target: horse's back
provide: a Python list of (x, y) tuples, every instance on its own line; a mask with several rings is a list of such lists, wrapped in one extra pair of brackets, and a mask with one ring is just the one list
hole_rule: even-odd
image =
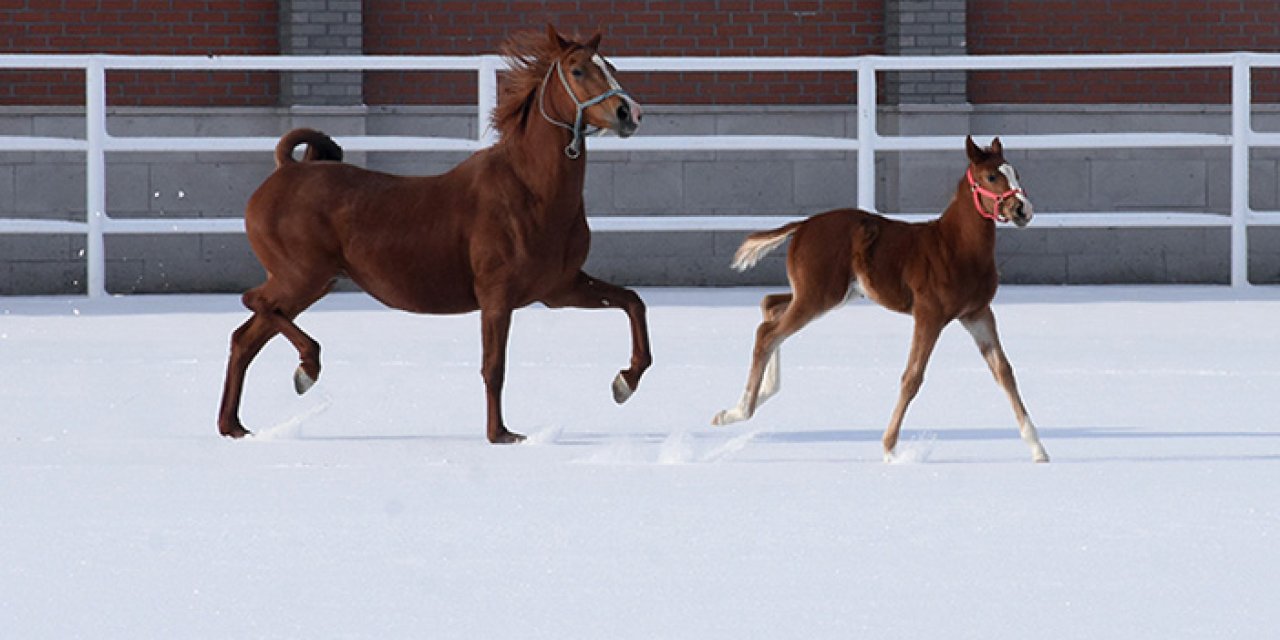
[(466, 206), (442, 184), (439, 176), (425, 177), (399, 176), (335, 162), (303, 162), (281, 166), (252, 194), (246, 212), (246, 227), (253, 250), (268, 272), (346, 275), (372, 295), (392, 307), (421, 312), (450, 313), (474, 310), (475, 306), (467, 254), (466, 225), (471, 216), (448, 214), (450, 210)]

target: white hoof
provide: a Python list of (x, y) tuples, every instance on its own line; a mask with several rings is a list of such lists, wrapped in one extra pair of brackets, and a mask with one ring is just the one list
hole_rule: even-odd
[(634, 391), (626, 381), (620, 372), (615, 378), (612, 384), (612, 390), (613, 398), (617, 404), (623, 404), (633, 395)]
[(1033, 449), (1033, 461), (1037, 463), (1047, 463), (1051, 460), (1043, 447), (1037, 447)]
[(713, 418), (711, 424), (714, 426), (722, 426), (741, 421), (746, 418), (736, 409), (731, 410), (723, 410), (717, 413)]
[(295, 390), (298, 395), (303, 395), (313, 387), (316, 381), (307, 374), (300, 365), (295, 371), (293, 378)]

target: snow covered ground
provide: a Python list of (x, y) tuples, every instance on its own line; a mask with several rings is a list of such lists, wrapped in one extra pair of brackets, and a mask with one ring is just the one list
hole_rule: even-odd
[(229, 334), (247, 315), (232, 296), (0, 299), (0, 638), (1265, 638), (1280, 626), (1280, 290), (1272, 288), (1003, 288), (995, 306), (1004, 342), (1053, 463), (1036, 466), (1017, 435), (1011, 411), (961, 327), (946, 330), (903, 431), (903, 464), (883, 464), (878, 442), (894, 400), (910, 334), (910, 320), (860, 301), (820, 319), (784, 347), (782, 392), (747, 423), (712, 429), (711, 415), (737, 401), (744, 379), (761, 290), (647, 290), (656, 363), (629, 404), (614, 406), (608, 385), (629, 356), (626, 319), (620, 312), (527, 309), (515, 315), (506, 398), (507, 421), (532, 439), (520, 447), (485, 444), (477, 316), (418, 317), (382, 309), (362, 295), (333, 295), (300, 321), (324, 345), (325, 373), (310, 395), (295, 397), (290, 378), (297, 357), (282, 339), (271, 343), (250, 372), (243, 416), (257, 438), (233, 442), (217, 437), (214, 421)]

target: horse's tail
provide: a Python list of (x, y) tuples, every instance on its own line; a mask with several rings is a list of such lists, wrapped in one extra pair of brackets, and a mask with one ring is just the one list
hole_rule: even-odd
[(767, 254), (782, 244), (793, 234), (803, 221), (796, 221), (772, 230), (751, 233), (735, 253), (731, 266), (738, 271), (744, 271), (754, 266)]
[(307, 149), (303, 157), (303, 162), (322, 161), (341, 161), (343, 157), (342, 149), (334, 140), (324, 133), (309, 128), (299, 128), (289, 132), (281, 138), (275, 149), (275, 161), (277, 168), (287, 164), (297, 163), (292, 156), (293, 151), (299, 144), (307, 144)]

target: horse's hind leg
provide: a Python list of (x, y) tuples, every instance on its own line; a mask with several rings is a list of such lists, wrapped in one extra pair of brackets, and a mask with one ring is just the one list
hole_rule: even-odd
[(321, 369), (319, 343), (297, 326), (293, 320), (300, 313), (330, 290), (331, 281), (323, 285), (303, 288), (308, 293), (295, 300), (282, 301), (266, 286), (246, 293), (244, 297), (245, 306), (261, 316), (275, 331), (287, 338), (299, 353), (300, 363), (294, 374), (294, 390), (300, 395), (306, 393), (318, 380)]
[(243, 388), (244, 377), (250, 363), (263, 347), (276, 332), (269, 322), (256, 312), (232, 334), (230, 353), (219, 412), (218, 421), (220, 435), (239, 439), (249, 434), (240, 421), (238, 414)]
[[(780, 390), (780, 345), (773, 350), (766, 364), (757, 402), (757, 407), (775, 395)], [(767, 321), (775, 321), (782, 315), (793, 300), (793, 293), (767, 295), (762, 301), (761, 306), (763, 319)]]
[(773, 305), (768, 297), (761, 303), (766, 317), (757, 328), (746, 388), (739, 402), (735, 407), (718, 412), (712, 419), (712, 424), (719, 426), (749, 419), (763, 400), (761, 396), (767, 369), (771, 363), (776, 367), (778, 363), (775, 358), (783, 341), (798, 331), (823, 312), (824, 308), (800, 304), (792, 298), (786, 304), (785, 308), (775, 319), (771, 317), (770, 309), (780, 309), (783, 296), (773, 296)]
[(1049, 458), (1039, 438), (1038, 433), (1028, 414), (1018, 391), (1013, 371), (999, 340), (994, 314), (989, 306), (972, 315), (962, 319), (963, 326), (969, 331), (997, 382), (1005, 391), (1012, 405), (1022, 438), (1032, 450), (1033, 460), (1037, 462), (1048, 462)]
[(279, 333), (285, 333), (298, 349), (305, 368), (309, 369), (312, 382), (319, 373), (319, 345), (294, 325), (291, 319), (328, 291), (327, 286), (311, 287), (307, 295), (283, 304), (274, 301), (270, 293), (277, 288), (270, 279), (266, 284), (251, 290), (242, 299), (254, 315), (232, 334), (230, 353), (218, 419), (219, 431), (224, 436), (239, 438), (249, 434), (242, 424), (238, 415), (246, 372), (252, 361), (270, 339)]
[(642, 375), (652, 363), (652, 356), (646, 318), (646, 305), (635, 292), (597, 279), (583, 272), (579, 272), (572, 285), (568, 288), (542, 300), (548, 307), (607, 308), (621, 308), (627, 315), (630, 322), (632, 345), (632, 353), (629, 367), (619, 372), (612, 384), (613, 399), (619, 404), (626, 402), (638, 387)]

